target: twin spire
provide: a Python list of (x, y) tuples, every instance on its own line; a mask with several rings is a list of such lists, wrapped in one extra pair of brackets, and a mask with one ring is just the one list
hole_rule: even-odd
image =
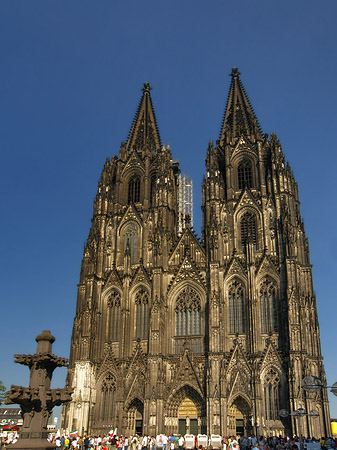
[[(261, 129), (239, 77), (240, 73), (237, 68), (234, 67), (231, 72), (232, 80), (221, 130), (220, 137), (220, 145), (223, 145), (242, 136), (256, 138), (261, 136)], [(161, 149), (161, 142), (151, 98), (150, 93), (151, 87), (148, 83), (144, 83), (143, 92), (128, 138), (126, 146), (128, 153), (134, 150), (141, 153), (144, 149), (154, 153)]]

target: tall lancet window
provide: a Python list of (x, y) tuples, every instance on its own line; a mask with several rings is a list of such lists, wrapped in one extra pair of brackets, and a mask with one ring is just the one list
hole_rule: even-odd
[(107, 314), (108, 322), (108, 341), (111, 342), (118, 341), (119, 339), (120, 310), (121, 296), (117, 290), (114, 290), (109, 296), (107, 303), (107, 308), (108, 316)]
[(130, 179), (128, 186), (128, 204), (140, 202), (140, 177), (136, 176)]
[(138, 238), (138, 227), (136, 223), (132, 222), (131, 221), (124, 229), (124, 253), (127, 248), (128, 247), (130, 251), (131, 260), (131, 264), (135, 264), (138, 260), (137, 256)]
[(245, 302), (244, 289), (242, 285), (239, 281), (235, 280), (230, 286), (228, 291), (229, 301), (229, 332), (232, 334), (243, 334), (245, 331)]
[(240, 190), (241, 190), (247, 187), (248, 188), (252, 188), (252, 165), (249, 159), (244, 159), (239, 163), (237, 171), (238, 175), (238, 186)]
[(246, 245), (251, 241), (255, 249), (257, 246), (257, 225), (256, 216), (253, 212), (249, 211), (248, 211), (242, 216), (241, 221), (241, 240), (242, 250), (245, 251), (246, 249)]
[(136, 338), (144, 339), (148, 339), (149, 327), (149, 294), (144, 288), (140, 288), (136, 293), (135, 297), (136, 313)]
[(113, 410), (114, 400), (116, 388), (116, 384), (115, 379), (112, 374), (109, 373), (102, 381), (101, 386), (99, 393), (100, 398), (97, 403), (98, 411), (98, 420), (102, 421), (113, 420)]
[(201, 303), (199, 295), (194, 289), (190, 287), (185, 287), (180, 293), (177, 298), (175, 311), (176, 317), (176, 336), (201, 335)]
[(261, 329), (262, 333), (265, 333), (277, 331), (277, 322), (276, 299), (276, 288), (274, 284), (269, 280), (265, 280), (260, 287), (260, 301), (261, 323)]
[(265, 416), (266, 420), (275, 420), (279, 419), (280, 401), (280, 379), (278, 373), (273, 369), (269, 369), (265, 375), (264, 380), (264, 396)]

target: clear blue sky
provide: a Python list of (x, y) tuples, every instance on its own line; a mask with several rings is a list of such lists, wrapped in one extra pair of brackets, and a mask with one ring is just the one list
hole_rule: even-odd
[[(106, 157), (116, 155), (121, 141), (126, 139), (140, 98), (143, 82), (149, 81), (161, 137), (164, 144), (170, 143), (174, 159), (179, 159), (182, 171), (193, 177), (195, 196), (195, 228), (200, 236), (201, 222), (201, 184), (208, 141), (218, 139), (230, 81), (229, 73), (234, 65), (240, 68), (241, 78), (264, 132), (276, 132), (299, 185), (301, 211), (309, 240), (321, 330), (322, 350), (329, 384), (337, 381), (336, 342), (336, 316), (337, 240), (336, 236), (337, 60), (337, 1), (285, 0), (281, 1), (221, 0), (207, 2), (198, 0), (90, 1), (85, 0), (59, 1), (16, 0), (0, 2), (0, 30), (1, 62), (0, 78), (1, 218), (1, 361), (0, 378), (8, 388), (13, 384), (28, 385), (28, 369), (14, 363), (14, 353), (34, 353), (36, 348), (35, 335), (48, 328), (56, 338), (53, 352), (60, 356), (68, 357), (83, 245), (89, 230), (98, 179)], [(53, 387), (60, 387), (65, 383), (66, 369), (56, 369)], [(337, 417), (337, 397), (331, 400), (331, 415)]]

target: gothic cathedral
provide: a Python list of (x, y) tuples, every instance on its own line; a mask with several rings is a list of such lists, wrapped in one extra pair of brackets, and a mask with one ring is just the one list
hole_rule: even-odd
[[(329, 409), (326, 391), (304, 393), (301, 387), (303, 377), (313, 374), (326, 382), (321, 353), (319, 330), (308, 244), (301, 216), (297, 185), (275, 134), (263, 134), (240, 79), (238, 70), (234, 68), (219, 141), (209, 144), (206, 160), (206, 172), (202, 187), (203, 228), (201, 242), (195, 234), (187, 215), (179, 228), (179, 164), (173, 160), (169, 146), (162, 146), (148, 84), (144, 84), (142, 97), (126, 143), (121, 144), (119, 155), (105, 161), (94, 203), (92, 224), (84, 251), (79, 281), (76, 315), (74, 320), (67, 385), (73, 388), (73, 400), (62, 410), (63, 427), (70, 431), (78, 429), (80, 433), (105, 434), (116, 426), (122, 434), (201, 433), (228, 435), (241, 434), (300, 433), (317, 437), (329, 434)], [(293, 411), (301, 407), (318, 412), (318, 417), (280, 417), (280, 409)]]

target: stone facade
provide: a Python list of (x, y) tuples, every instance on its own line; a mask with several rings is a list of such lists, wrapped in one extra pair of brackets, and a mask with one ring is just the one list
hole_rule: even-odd
[[(307, 238), (301, 218), (297, 184), (276, 135), (263, 135), (240, 80), (238, 69), (234, 69), (220, 137), (215, 146), (211, 141), (207, 150), (206, 173), (202, 188), (203, 231), (200, 242), (187, 222), (182, 234), (178, 230), (178, 163), (173, 160), (170, 148), (161, 145), (148, 83), (144, 85), (142, 97), (127, 142), (121, 145), (118, 157), (107, 159), (99, 182), (92, 222), (82, 261), (67, 383), (74, 390), (73, 399), (63, 410), (63, 428), (96, 434), (107, 433), (112, 427), (123, 433), (216, 433), (229, 435), (239, 433), (300, 433), (317, 436), (327, 435), (329, 428), (329, 410), (326, 391), (305, 394), (300, 388), (303, 376), (314, 375), (326, 382), (321, 353), (319, 329)], [(292, 411), (300, 407), (318, 412), (319, 418), (281, 418), (278, 411), (283, 408)]]

